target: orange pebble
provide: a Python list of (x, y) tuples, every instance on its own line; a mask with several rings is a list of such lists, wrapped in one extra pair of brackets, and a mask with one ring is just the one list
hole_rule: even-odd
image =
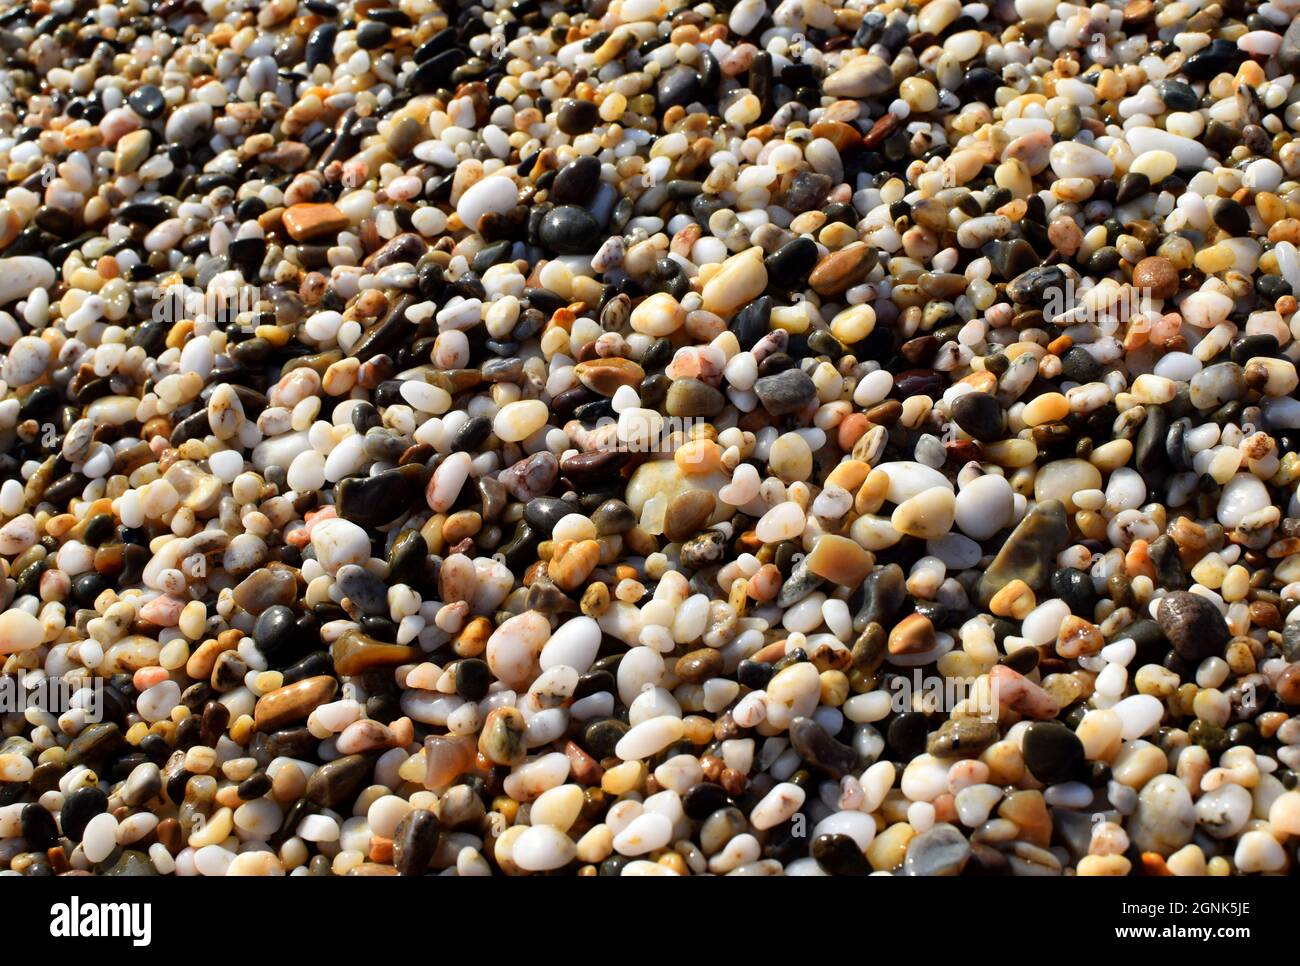
[(158, 666), (139, 668), (132, 677), (133, 687), (138, 691), (143, 691), (168, 679), (170, 673), (165, 669)]
[(1155, 569), (1149, 554), (1149, 546), (1147, 541), (1142, 539), (1136, 539), (1125, 556), (1125, 567), (1126, 575), (1131, 579), (1140, 576), (1146, 576), (1155, 580)]
[(1142, 874), (1150, 876), (1173, 876), (1174, 874), (1168, 867), (1163, 857), (1154, 852), (1143, 852), (1141, 858)]
[(839, 425), (837, 443), (844, 452), (851, 452), (855, 443), (871, 428), (871, 423), (864, 413), (855, 412), (845, 417)]

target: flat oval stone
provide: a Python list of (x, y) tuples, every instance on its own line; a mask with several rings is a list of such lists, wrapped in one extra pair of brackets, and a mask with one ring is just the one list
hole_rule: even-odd
[(1057, 499), (1035, 505), (1012, 533), (980, 580), (978, 587), (981, 607), (986, 607), (994, 595), (1012, 580), (1020, 579), (1033, 590), (1040, 590), (1046, 583), (1053, 569), (1057, 555), (1069, 544), (1070, 534), (1064, 505)]
[(323, 808), (337, 809), (353, 799), (369, 780), (373, 769), (370, 760), (361, 754), (351, 754), (327, 763), (318, 768), (309, 779), (304, 794), (309, 801)]
[[(583, 205), (591, 200), (600, 182), (601, 166), (600, 160), (592, 156), (581, 156), (568, 163), (558, 171), (552, 184), (551, 195), (554, 202), (560, 205), (574, 204)], [(590, 104), (590, 102), (580, 101), (566, 103), (579, 104)], [(591, 103), (592, 113), (595, 114), (595, 105)], [(564, 108), (560, 108), (563, 115)]]
[(668, 504), (664, 519), (664, 535), (673, 542), (681, 542), (698, 533), (708, 522), (715, 512), (717, 501), (713, 493), (702, 489), (690, 489), (676, 495)]
[(259, 730), (268, 732), (277, 730), (288, 724), (305, 719), (315, 707), (331, 699), (337, 689), (337, 681), (332, 677), (321, 675), (303, 680), (272, 691), (259, 698), (254, 709), (254, 720)]
[[(289, 605), (297, 598), (297, 579), (291, 570), (277, 566), (273, 568), (259, 568), (234, 587), (233, 594), (236, 604), (250, 613), (259, 615), (274, 605)], [(253, 636), (257, 639), (256, 629)]]
[(441, 825), (436, 815), (428, 809), (413, 809), (400, 820), (393, 838), (393, 863), (401, 876), (418, 876), (426, 873), (437, 849), (441, 833)]
[(817, 397), (816, 387), (811, 378), (800, 369), (792, 368), (776, 374), (758, 379), (754, 385), (754, 390), (765, 409), (773, 416), (782, 416), (799, 411)]
[(1162, 598), (1156, 612), (1157, 622), (1172, 646), (1179, 654), (1194, 665), (1210, 657), (1221, 657), (1230, 639), (1227, 624), (1216, 606), (1204, 596), (1183, 591), (1176, 591)]
[(808, 277), (808, 285), (821, 296), (828, 297), (839, 295), (864, 281), (878, 263), (878, 256), (875, 249), (861, 242), (857, 242), (829, 254), (820, 261)]
[(912, 838), (908, 844), (904, 864), (904, 874), (911, 876), (923, 876), (948, 877), (961, 875), (971, 855), (971, 844), (958, 828), (943, 822)]

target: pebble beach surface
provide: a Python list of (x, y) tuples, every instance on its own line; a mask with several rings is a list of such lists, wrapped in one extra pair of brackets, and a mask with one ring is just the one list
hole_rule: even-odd
[(30, 1), (0, 9), (0, 660), (10, 685), (63, 687), (59, 707), (3, 707), (0, 736), (0, 875), (1246, 875), (1290, 872), (1300, 843), (1300, 313), (1300, 0), (827, 2), (324, 0)]

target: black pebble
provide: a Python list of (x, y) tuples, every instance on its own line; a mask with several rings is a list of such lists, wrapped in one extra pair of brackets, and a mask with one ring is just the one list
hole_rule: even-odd
[(1049, 784), (1066, 781), (1070, 779), (1084, 759), (1084, 748), (1076, 734), (1058, 721), (1041, 721), (1030, 724), (1023, 735), (1022, 750), (1026, 766), (1039, 781)]
[(562, 132), (571, 136), (583, 134), (590, 132), (598, 120), (598, 109), (594, 102), (578, 99), (567, 99), (561, 102), (557, 115), (557, 125)]
[(72, 792), (66, 796), (60, 815), (60, 821), (64, 835), (74, 842), (79, 842), (89, 821), (107, 810), (108, 800), (104, 792), (97, 787), (83, 787)]
[(161, 117), (165, 108), (165, 101), (161, 90), (153, 84), (145, 84), (135, 89), (128, 97), (128, 106), (145, 120), (152, 120)]

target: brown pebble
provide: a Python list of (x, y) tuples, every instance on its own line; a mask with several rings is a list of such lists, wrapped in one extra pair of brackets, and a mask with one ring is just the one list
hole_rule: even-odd
[(690, 652), (678, 659), (675, 665), (675, 674), (684, 681), (691, 684), (699, 684), (722, 673), (724, 662), (721, 653), (713, 648), (705, 647)]
[(933, 647), (936, 641), (935, 629), (931, 621), (923, 615), (914, 613), (902, 619), (889, 634), (888, 643), (889, 654), (900, 655), (918, 653)]
[(1132, 282), (1136, 288), (1149, 290), (1151, 297), (1162, 299), (1169, 298), (1177, 293), (1179, 285), (1178, 274), (1171, 262), (1161, 256), (1149, 256), (1138, 262), (1133, 271)]
[(332, 676), (320, 675), (302, 680), (267, 693), (258, 699), (254, 711), (254, 720), (258, 729), (265, 732), (274, 731), (286, 725), (306, 718), (314, 708), (332, 698), (337, 688), (337, 682)]
[(613, 396), (618, 389), (624, 386), (636, 387), (646, 376), (641, 366), (629, 360), (620, 358), (604, 358), (578, 363), (574, 368), (574, 373), (582, 384), (593, 391), (605, 396)]
[(333, 204), (299, 203), (285, 210), (282, 219), (286, 231), (296, 241), (306, 241), (337, 233), (347, 227), (349, 222), (346, 216)]
[(697, 488), (688, 490), (678, 495), (669, 503), (664, 520), (664, 533), (668, 540), (680, 543), (699, 532), (706, 525), (716, 508), (716, 499), (713, 493)]
[(877, 264), (876, 250), (862, 242), (856, 242), (828, 255), (820, 261), (809, 276), (809, 285), (820, 295), (829, 297), (841, 294), (848, 289), (864, 281)]

